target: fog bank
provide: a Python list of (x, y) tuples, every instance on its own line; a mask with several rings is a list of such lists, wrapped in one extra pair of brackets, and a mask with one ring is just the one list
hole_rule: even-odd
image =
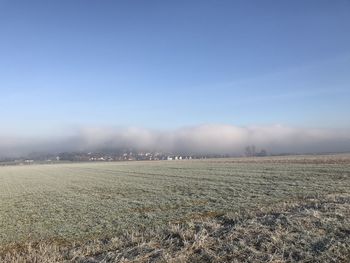
[(68, 135), (42, 138), (29, 138), (0, 135), (0, 157), (7, 157), (22, 156), (34, 152), (56, 153), (66, 151), (86, 151), (113, 150), (123, 148), (131, 148), (139, 150), (159, 151), (188, 154), (242, 154), (247, 145), (254, 145), (259, 149), (265, 148), (269, 153), (305, 153), (338, 152), (350, 151), (350, 134), (349, 130), (296, 128), (279, 125), (242, 127), (229, 125), (206, 124), (165, 131), (131, 127), (122, 128), (100, 127), (86, 127), (75, 130)]

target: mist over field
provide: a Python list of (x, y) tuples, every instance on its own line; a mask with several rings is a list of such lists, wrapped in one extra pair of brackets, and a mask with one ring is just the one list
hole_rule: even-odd
[(242, 127), (230, 125), (210, 124), (186, 127), (173, 130), (155, 130), (133, 127), (120, 128), (104, 127), (84, 127), (61, 136), (57, 135), (50, 137), (34, 137), (30, 138), (0, 135), (0, 156), (5, 157), (25, 155), (34, 152), (40, 152), (55, 153), (65, 151), (82, 151), (113, 150), (123, 148), (131, 148), (141, 150), (152, 150), (177, 153), (222, 154), (242, 154), (246, 145), (254, 145), (259, 149), (263, 148), (270, 153), (305, 153), (338, 152), (350, 151), (350, 134), (348, 130), (295, 128), (279, 125)]

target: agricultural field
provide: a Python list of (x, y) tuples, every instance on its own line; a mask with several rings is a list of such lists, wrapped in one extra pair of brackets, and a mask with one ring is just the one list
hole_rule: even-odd
[(0, 260), (11, 262), (59, 262), (63, 261), (86, 262), (171, 262), (220, 262), (224, 261), (251, 262), (261, 261), (272, 262), (290, 262), (302, 260), (329, 262), (347, 262), (350, 258), (350, 155), (340, 155), (271, 157), (169, 161), (88, 163), (15, 166), (0, 166)]

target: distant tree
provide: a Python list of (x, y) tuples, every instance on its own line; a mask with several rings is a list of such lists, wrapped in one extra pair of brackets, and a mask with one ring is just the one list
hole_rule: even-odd
[(245, 149), (245, 154), (247, 157), (251, 157), (256, 155), (256, 148), (253, 144), (252, 146), (247, 146)]
[(249, 157), (250, 155), (251, 157), (251, 150), (250, 146), (247, 146), (245, 149), (245, 156)]
[(63, 152), (65, 153), (60, 153), (58, 156), (60, 160), (65, 161), (75, 161), (75, 155), (73, 153)]
[(262, 150), (258, 153), (256, 149), (256, 146), (254, 145), (250, 145), (252, 146), (247, 146), (245, 149), (245, 156), (250, 157), (257, 156), (261, 156), (261, 154), (265, 154), (266, 156), (266, 151), (264, 150)]
[(251, 148), (251, 156), (256, 156), (256, 149), (255, 145), (252, 145)]

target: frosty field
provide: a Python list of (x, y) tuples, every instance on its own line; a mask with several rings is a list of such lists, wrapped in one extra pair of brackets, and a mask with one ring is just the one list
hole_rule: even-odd
[(220, 159), (189, 161), (132, 162), (128, 163), (94, 163), (0, 167), (0, 243), (20, 240), (40, 238), (68, 239), (85, 238), (94, 236), (114, 234), (123, 229), (141, 228), (173, 221), (181, 221), (202, 216), (207, 217), (265, 206), (292, 199), (336, 193), (350, 193), (350, 167), (349, 156), (342, 156), (343, 160), (340, 164), (335, 164), (330, 161), (333, 157), (326, 156), (315, 161), (310, 157), (278, 158), (274, 160), (268, 158), (258, 159)]
[(116, 236), (126, 231), (146, 231), (150, 228), (165, 226), (169, 224), (179, 224), (193, 220), (207, 220), (222, 216), (233, 217), (260, 210), (273, 208), (285, 203), (291, 203), (306, 199), (319, 200), (329, 195), (350, 195), (350, 155), (334, 155), (330, 156), (305, 156), (287, 157), (245, 158), (172, 161), (91, 163), (15, 166), (0, 167), (0, 241), (2, 245), (41, 240), (48, 240), (58, 242), (75, 241), (79, 242), (99, 238)]

